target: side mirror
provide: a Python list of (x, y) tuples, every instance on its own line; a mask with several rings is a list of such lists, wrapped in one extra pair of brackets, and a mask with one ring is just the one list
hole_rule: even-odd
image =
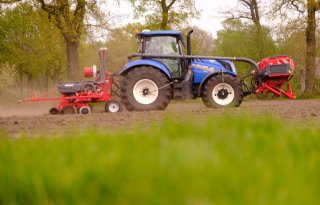
[(172, 49), (176, 54), (178, 52), (177, 45), (178, 47), (177, 43), (172, 41), (171, 44)]

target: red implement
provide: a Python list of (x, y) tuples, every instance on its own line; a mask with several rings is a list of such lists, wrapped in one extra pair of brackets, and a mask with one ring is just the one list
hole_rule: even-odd
[[(286, 56), (278, 56), (266, 58), (259, 62), (258, 65), (260, 72), (257, 76), (258, 82), (257, 86), (253, 92), (257, 94), (261, 93), (265, 94), (268, 92), (272, 92), (276, 96), (283, 95), (290, 99), (295, 99), (296, 97), (292, 92), (291, 86), (288, 82), (294, 75), (293, 73), (295, 69), (295, 64), (292, 59)], [(280, 88), (285, 83), (287, 83), (287, 90), (285, 91)]]
[(91, 114), (91, 104), (98, 102), (106, 102), (105, 109), (108, 112), (117, 112), (121, 110), (121, 105), (112, 95), (113, 76), (106, 70), (106, 65), (108, 53), (106, 48), (102, 48), (99, 53), (101, 61), (101, 67), (99, 72), (95, 66), (85, 68), (85, 77), (93, 77), (93, 80), (88, 80), (80, 82), (72, 82), (60, 83), (58, 86), (58, 90), (61, 94), (61, 98), (34, 98), (27, 100), (21, 100), (17, 102), (26, 102), (53, 101), (60, 101), (59, 105), (55, 107), (50, 109), (49, 114), (74, 114), (78, 113), (83, 114)]

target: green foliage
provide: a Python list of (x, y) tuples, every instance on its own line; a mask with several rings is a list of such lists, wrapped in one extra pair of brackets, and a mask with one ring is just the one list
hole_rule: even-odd
[[(286, 35), (285, 37), (281, 38), (278, 39), (277, 42), (280, 52), (284, 53), (288, 55), (294, 59), (297, 64), (298, 67), (304, 67), (305, 63), (305, 59), (306, 53), (305, 55), (304, 49), (306, 46), (305, 38), (305, 34), (304, 31), (299, 31), (297, 32), (293, 32), (289, 34), (291, 35)], [(284, 33), (288, 32), (285, 30), (280, 31)]]
[(263, 44), (264, 49), (262, 56), (266, 57), (276, 55), (276, 47), (275, 43), (272, 39), (267, 28), (263, 28), (262, 41), (258, 39), (257, 33), (254, 26), (250, 25), (246, 25), (239, 20), (226, 20), (223, 25), (223, 29), (217, 32), (217, 38), (215, 42), (217, 54), (225, 56), (229, 56), (246, 57), (253, 59), (256, 61), (260, 61), (261, 59), (259, 56), (258, 48), (259, 48), (258, 44)]
[(221, 116), (199, 120), (190, 120), (166, 119), (162, 123), (148, 127), (140, 126), (128, 131), (120, 130), (110, 133), (100, 133), (92, 130), (82, 133), (71, 132), (61, 137), (50, 137), (11, 139), (3, 135), (0, 139), (0, 204), (7, 204), (240, 204), (318, 204), (320, 187), (320, 150), (320, 128), (312, 126), (304, 128), (280, 122), (272, 117), (260, 117), (253, 119), (249, 116)]
[[(263, 58), (270, 56), (274, 56), (283, 53), (278, 53), (277, 49), (276, 44), (272, 39), (268, 29), (263, 27), (261, 35), (257, 33), (256, 28), (254, 25), (244, 23), (238, 19), (231, 19), (224, 21), (222, 30), (218, 31), (217, 38), (214, 43), (215, 47), (215, 55), (226, 56), (244, 57), (252, 59), (257, 62), (258, 62)], [(249, 64), (245, 63), (236, 63), (237, 72), (239, 76), (244, 76), (250, 73), (253, 69)], [(251, 85), (251, 79), (246, 77), (245, 81), (247, 85)], [(264, 48), (263, 51), (259, 49)]]
[(120, 71), (123, 67), (127, 61), (127, 56), (132, 53), (137, 53), (138, 51), (138, 44), (137, 39), (135, 35), (135, 30), (137, 29), (141, 30), (142, 26), (143, 25), (137, 24), (129, 24), (126, 26), (122, 27), (111, 30), (109, 37), (110, 37), (109, 41), (106, 44), (110, 52), (110, 56), (108, 66), (109, 67), (111, 71)]
[(126, 0), (131, 2), (134, 7), (135, 17), (138, 19), (142, 17), (143, 18), (148, 29), (153, 30), (158, 30), (179, 29), (184, 28), (188, 25), (188, 21), (193, 18), (195, 18), (199, 15), (199, 11), (195, 8), (194, 0), (161, 0), (157, 1), (153, 0), (152, 1), (148, 0)]
[(0, 92), (5, 89), (8, 88), (14, 83), (16, 75), (16, 71), (14, 66), (12, 66), (7, 62), (5, 63), (0, 63)]
[(309, 98), (317, 94), (317, 91), (315, 82), (317, 81), (315, 73), (316, 73), (316, 69), (315, 60), (319, 46), (318, 46), (316, 41), (317, 35), (317, 21), (319, 20), (317, 14), (320, 10), (320, 2), (317, 0), (293, 0), (295, 1), (287, 0), (279, 1), (274, 1), (274, 5), (275, 9), (279, 15), (283, 17), (281, 24), (294, 25), (291, 29), (291, 31), (298, 32), (304, 31), (305, 47), (300, 47), (301, 53), (299, 52), (305, 59), (305, 89), (303, 95)]
[[(214, 43), (214, 39), (211, 33), (208, 32), (198, 27), (192, 27), (192, 28), (194, 31), (191, 37), (191, 51), (193, 55), (208, 55), (206, 56), (214, 55), (214, 49), (215, 51)], [(183, 29), (183, 34), (185, 34), (185, 35), (192, 29), (190, 28), (185, 28), (187, 29)], [(187, 52), (185, 51), (184, 51), (185, 53)]]
[(295, 77), (291, 80), (293, 81), (293, 85), (294, 93), (301, 93), (301, 85), (304, 79), (301, 79), (305, 73), (304, 71), (305, 65), (305, 60), (306, 56), (305, 49), (306, 45), (305, 38), (305, 34), (303, 31), (297, 32), (289, 32), (285, 29), (281, 31), (283, 34), (288, 33), (288, 34), (277, 40), (277, 42), (280, 53), (285, 54), (289, 56), (293, 59), (296, 64)]
[(12, 9), (7, 9), (0, 19), (0, 61), (5, 62), (9, 62), (10, 65), (15, 65), (20, 83), (25, 79), (31, 80), (38, 79), (46, 82), (50, 79), (57, 81), (57, 80), (61, 79), (63, 73), (65, 72), (63, 59), (65, 59), (64, 48), (60, 33), (54, 26), (54, 25), (48, 22), (44, 13), (27, 4), (20, 4)]
[(62, 34), (67, 43), (77, 43), (80, 39), (84, 26), (84, 20), (86, 8), (86, 0), (68, 1), (70, 0), (59, 0), (47, 2), (43, 0), (36, 0), (44, 11), (48, 14), (50, 20), (55, 24)]
[(138, 30), (142, 30), (143, 25), (137, 24), (128, 24), (128, 25), (110, 30), (107, 42), (84, 42), (80, 47), (81, 52), (79, 56), (80, 62), (80, 67), (90, 66), (95, 65), (100, 66), (100, 60), (98, 54), (99, 50), (103, 47), (107, 47), (109, 54), (107, 65), (107, 69), (111, 72), (119, 72), (127, 62), (127, 57), (129, 54), (138, 52), (137, 37), (136, 39), (135, 32)]

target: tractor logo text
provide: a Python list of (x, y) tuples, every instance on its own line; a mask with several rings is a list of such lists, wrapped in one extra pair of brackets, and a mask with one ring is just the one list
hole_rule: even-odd
[(197, 64), (192, 64), (192, 67), (197, 68), (198, 68), (205, 71), (212, 72), (215, 70), (213, 69), (215, 68), (206, 66)]

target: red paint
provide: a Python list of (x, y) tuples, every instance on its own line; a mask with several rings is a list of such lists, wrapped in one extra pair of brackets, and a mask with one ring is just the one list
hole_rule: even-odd
[[(293, 73), (295, 69), (295, 64), (292, 59), (286, 56), (278, 56), (266, 58), (259, 62), (258, 66), (261, 72), (260, 74), (254, 73), (256, 77), (261, 79), (261, 82), (258, 82), (257, 88), (255, 88), (254, 93), (259, 94), (259, 93), (266, 94), (267, 92), (271, 92), (277, 96), (283, 95), (290, 99), (295, 99), (296, 97), (292, 92), (291, 85), (287, 82), (292, 79), (294, 75)], [(281, 87), (284, 83), (287, 83), (287, 90), (285, 91), (282, 90)]]
[(100, 67), (105, 71), (105, 78), (100, 74), (95, 78), (97, 73), (95, 67), (87, 67), (83, 70), (86, 77), (92, 77), (95, 79), (91, 81), (95, 87), (95, 91), (83, 89), (83, 90), (75, 92), (70, 95), (62, 94), (60, 98), (33, 98), (29, 100), (24, 100), (18, 101), (19, 103), (24, 102), (52, 101), (61, 101), (56, 108), (60, 114), (65, 106), (73, 106), (78, 110), (84, 106), (88, 106), (92, 103), (101, 102), (106, 102), (113, 99), (112, 92), (112, 88), (113, 80), (111, 75), (106, 69), (105, 64), (106, 66), (107, 57), (108, 53), (106, 49), (100, 49), (101, 64), (105, 66)]

